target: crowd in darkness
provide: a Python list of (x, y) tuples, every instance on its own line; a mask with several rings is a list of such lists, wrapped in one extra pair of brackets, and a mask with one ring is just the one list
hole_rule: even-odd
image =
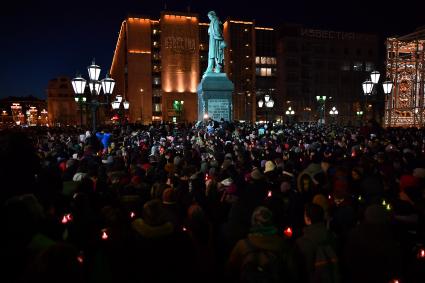
[(267, 272), (277, 274), (268, 278), (270, 282), (425, 282), (425, 132), (419, 129), (383, 129), (372, 123), (359, 127), (297, 124), (291, 125), (255, 124), (209, 121), (193, 125), (189, 124), (124, 125), (103, 127), (96, 134), (76, 127), (38, 127), (5, 129), (0, 131), (0, 168), (2, 264), (1, 282), (248, 282), (255, 277), (244, 277), (248, 254), (254, 251), (267, 251), (279, 258), (280, 269)]

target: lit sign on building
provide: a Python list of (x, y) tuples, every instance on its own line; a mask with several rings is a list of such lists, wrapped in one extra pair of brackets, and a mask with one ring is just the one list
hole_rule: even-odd
[(164, 39), (165, 44), (164, 48), (170, 49), (175, 53), (191, 53), (195, 52), (196, 41), (195, 38), (182, 37), (176, 36), (169, 36)]

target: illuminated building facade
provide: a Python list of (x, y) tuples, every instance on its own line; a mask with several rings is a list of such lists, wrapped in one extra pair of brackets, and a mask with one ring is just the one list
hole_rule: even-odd
[(30, 95), (31, 96), (19, 97), (10, 97), (4, 98), (0, 100), (1, 122), (4, 123), (14, 123), (20, 125), (24, 125), (24, 124), (33, 126), (38, 125), (44, 125), (48, 124), (46, 101), (35, 97)]
[(394, 84), (391, 94), (386, 97), (384, 126), (389, 127), (424, 127), (425, 121), (424, 105), (425, 61), (425, 27), (413, 33), (396, 38), (388, 38), (386, 44), (387, 49), (386, 70), (387, 75)]
[[(319, 104), (316, 100), (316, 96), (326, 96), (325, 109), (325, 120), (329, 120), (329, 110), (335, 106), (339, 112), (337, 122), (344, 124), (352, 123), (357, 119), (356, 111), (362, 110), (366, 113), (365, 97), (362, 90), (362, 83), (369, 75), (371, 71), (376, 70), (381, 71), (379, 51), (379, 40), (376, 35), (360, 33), (313, 29), (298, 25), (285, 24), (280, 27), (277, 38), (278, 69), (277, 67), (278, 84), (277, 88), (280, 94), (275, 101), (277, 108), (287, 110), (290, 106), (295, 112), (295, 117), (298, 121), (317, 122), (320, 117)], [(376, 95), (369, 98), (368, 115), (373, 117), (373, 113), (378, 113), (379, 102)], [(380, 115), (376, 114), (375, 118)]]
[[(200, 22), (197, 14), (170, 12), (162, 12), (158, 21), (144, 17), (130, 17), (122, 22), (110, 72), (116, 83), (114, 93), (121, 95), (130, 102), (129, 121), (147, 124), (153, 121), (187, 121), (191, 122), (197, 120), (197, 95), (196, 90), (208, 63), (208, 28), (209, 24)], [(257, 48), (256, 35), (257, 31), (274, 33), (273, 28), (256, 28), (254, 22), (228, 20), (223, 23), (223, 31), (227, 45), (225, 57), (225, 70), (229, 78), (235, 85), (235, 91), (233, 95), (233, 118), (239, 120), (256, 120), (256, 50), (275, 49), (271, 47), (264, 47)], [(264, 56), (273, 57), (276, 63), (276, 58), (272, 51), (264, 51)], [(272, 86), (264, 86), (265, 89), (276, 89), (272, 80)], [(271, 40), (270, 46), (276, 44)]]
[(67, 77), (59, 77), (53, 79), (49, 81), (47, 89), (47, 96), (48, 116), (49, 120), (52, 125), (75, 125), (80, 124), (79, 116), (80, 117), (79, 109), (74, 99), (74, 94), (71, 83), (70, 79)]

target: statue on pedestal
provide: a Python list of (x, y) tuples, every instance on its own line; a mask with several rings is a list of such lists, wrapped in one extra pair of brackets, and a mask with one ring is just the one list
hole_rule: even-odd
[(223, 69), (224, 63), (224, 49), (227, 46), (224, 40), (222, 28), (222, 24), (213, 10), (207, 13), (210, 20), (209, 30), (208, 28), (209, 40), (208, 65), (207, 69), (204, 74), (204, 76), (208, 74), (213, 72), (217, 73), (221, 73)]

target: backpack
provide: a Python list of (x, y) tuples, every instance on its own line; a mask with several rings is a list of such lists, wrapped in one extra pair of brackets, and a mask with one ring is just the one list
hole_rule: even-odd
[(314, 264), (314, 271), (312, 275), (312, 282), (323, 283), (336, 283), (340, 282), (339, 275), (339, 267), (338, 258), (334, 249), (330, 243), (326, 242), (322, 242), (317, 246)]
[(282, 256), (275, 252), (268, 250), (255, 247), (248, 239), (243, 240), (246, 244), (249, 250), (244, 256), (241, 267), (240, 274), (240, 282), (247, 283), (266, 283), (283, 282), (284, 267), (283, 260)]

